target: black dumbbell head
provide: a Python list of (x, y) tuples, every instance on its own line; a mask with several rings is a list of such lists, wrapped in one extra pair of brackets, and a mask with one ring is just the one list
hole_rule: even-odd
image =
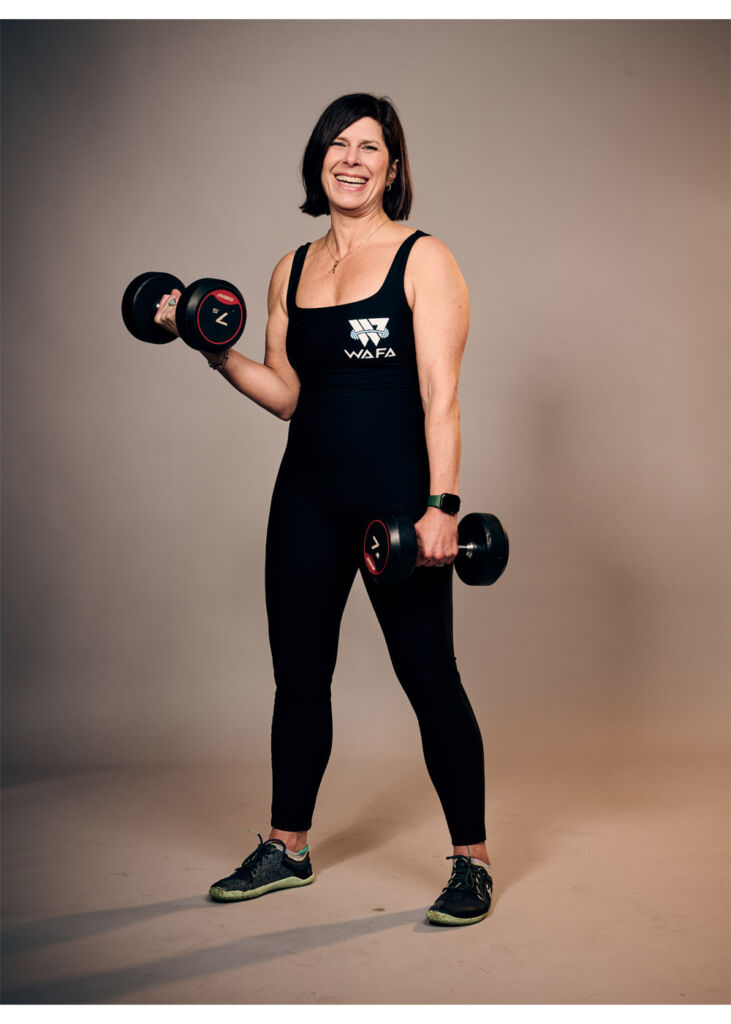
[(461, 520), (458, 526), (459, 545), (475, 545), (470, 549), (460, 551), (455, 563), (455, 567), (460, 578), (464, 583), (471, 585), (489, 585), (495, 582), (503, 572), (507, 564), (509, 551), (508, 536), (498, 518), (494, 515), (486, 513), (470, 513)]
[(398, 582), (407, 579), (413, 571), (417, 556), (417, 540), (413, 522), (407, 516), (388, 514), (377, 515), (369, 524), (364, 534), (363, 562), (366, 573), (374, 581), (388, 583)]
[(125, 325), (132, 335), (138, 339), (155, 344), (163, 344), (174, 340), (175, 335), (165, 328), (154, 322), (159, 302), (163, 295), (168, 294), (174, 289), (178, 289), (182, 292), (185, 286), (176, 276), (162, 272), (146, 272), (133, 279), (124, 292), (122, 303), (122, 315)]
[(183, 290), (176, 312), (176, 324), (179, 334), (188, 345), (197, 350), (209, 353), (219, 352), (233, 346), (243, 333), (246, 321), (246, 308), (242, 294), (235, 286), (221, 279), (206, 278), (195, 281)]

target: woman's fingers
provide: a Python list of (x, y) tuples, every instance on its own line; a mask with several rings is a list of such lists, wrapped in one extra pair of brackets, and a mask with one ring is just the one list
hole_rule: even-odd
[(456, 554), (448, 554), (440, 549), (435, 547), (424, 549), (420, 543), (418, 543), (416, 566), (441, 566), (452, 563), (456, 557)]
[(428, 567), (441, 566), (452, 563), (455, 559), (458, 552), (448, 553), (452, 545), (436, 537), (432, 541), (424, 540), (417, 530), (417, 556), (415, 565)]
[(164, 294), (161, 298), (154, 318), (154, 322), (177, 334), (177, 330), (175, 316), (177, 303), (182, 293), (179, 289), (173, 289), (171, 293)]

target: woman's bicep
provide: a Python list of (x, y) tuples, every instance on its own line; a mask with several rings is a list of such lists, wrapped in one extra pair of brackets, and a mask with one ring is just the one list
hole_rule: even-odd
[(295, 393), (299, 392), (300, 384), (298, 376), (289, 362), (286, 352), (286, 340), (289, 321), (286, 306), (286, 289), (292, 262), (293, 253), (289, 253), (279, 261), (273, 272), (268, 293), (268, 315), (265, 338), (265, 353), (264, 364), (274, 370)]
[(298, 376), (288, 360), (286, 352), (286, 339), (288, 324), (288, 319), (281, 311), (275, 310), (269, 313), (266, 329), (265, 353), (264, 364), (274, 370), (295, 393), (299, 391), (300, 384)]
[(423, 399), (427, 399), (437, 391), (456, 392), (458, 383), (461, 361), (468, 335), (470, 314), (468, 289), (456, 261), (447, 247), (437, 239), (430, 238), (428, 247), (424, 246), (414, 267), (414, 296), (413, 321), (418, 371)]

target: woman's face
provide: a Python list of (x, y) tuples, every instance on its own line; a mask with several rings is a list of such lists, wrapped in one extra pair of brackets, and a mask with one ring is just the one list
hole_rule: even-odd
[(381, 205), (385, 188), (395, 178), (397, 160), (390, 166), (388, 152), (380, 124), (374, 119), (366, 117), (352, 123), (335, 138), (326, 151), (321, 172), (321, 183), (330, 205), (353, 211)]

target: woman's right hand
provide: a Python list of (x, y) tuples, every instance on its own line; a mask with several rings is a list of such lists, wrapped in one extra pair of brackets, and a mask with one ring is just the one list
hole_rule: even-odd
[[(179, 336), (176, 324), (175, 316), (177, 304), (182, 293), (179, 289), (173, 289), (171, 293), (163, 295), (158, 308), (154, 317), (154, 322), (170, 332), (175, 336)], [(175, 300), (171, 306), (170, 302), (171, 298)]]

